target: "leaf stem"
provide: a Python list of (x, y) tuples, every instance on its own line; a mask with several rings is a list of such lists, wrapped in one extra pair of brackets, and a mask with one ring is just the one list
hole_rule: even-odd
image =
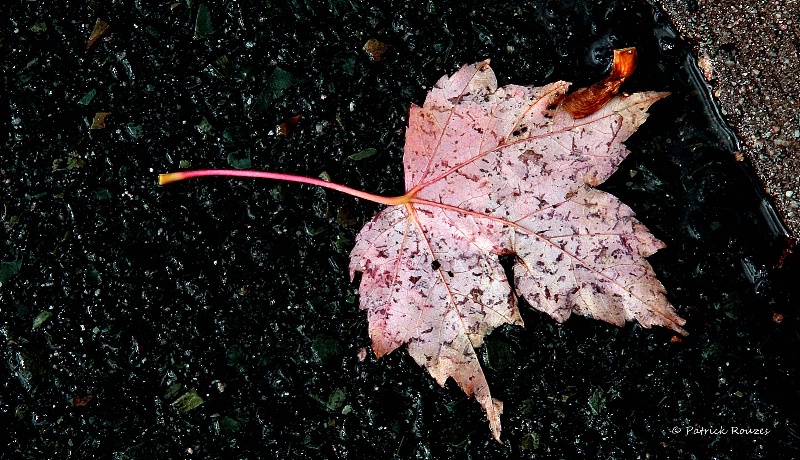
[(267, 179), (289, 182), (297, 182), (331, 189), (363, 199), (386, 205), (401, 205), (409, 202), (412, 195), (408, 194), (402, 196), (388, 197), (372, 194), (335, 183), (329, 182), (319, 179), (289, 174), (246, 170), (233, 170), (211, 169), (209, 170), (201, 170), (178, 172), (159, 175), (159, 185), (165, 185), (177, 181), (199, 177), (213, 176), (236, 177)]

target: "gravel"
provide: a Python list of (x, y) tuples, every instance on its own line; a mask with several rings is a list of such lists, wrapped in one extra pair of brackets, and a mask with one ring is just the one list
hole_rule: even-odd
[(693, 52), (724, 117), (732, 126), (741, 142), (741, 151), (746, 159), (751, 162), (766, 191), (795, 240), (800, 236), (800, 60), (797, 53), (800, 48), (800, 3), (795, 0), (726, 0), (712, 1), (658, 0), (659, 4), (665, 9), (684, 40), (691, 45)]

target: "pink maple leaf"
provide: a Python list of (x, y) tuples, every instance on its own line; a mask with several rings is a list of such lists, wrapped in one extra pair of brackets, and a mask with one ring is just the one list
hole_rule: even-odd
[[(563, 323), (573, 312), (621, 326), (634, 319), (645, 327), (664, 326), (684, 335), (683, 322), (667, 300), (664, 289), (645, 258), (665, 246), (634, 218), (634, 212), (615, 197), (592, 187), (608, 179), (628, 153), (622, 143), (647, 119), (646, 109), (667, 93), (648, 92), (612, 97), (595, 112), (578, 119), (560, 104), (569, 85), (562, 81), (539, 87), (508, 85), (498, 89), (495, 76), (486, 61), (463, 67), (452, 76), (439, 79), (422, 107), (412, 105), (406, 139), (404, 162), (407, 201), (384, 209), (359, 232), (351, 257), (350, 277), (361, 271), (360, 308), (367, 311), (370, 337), (378, 358), (407, 343), (409, 354), (442, 385), (451, 377), (468, 396), (474, 396), (485, 409), (494, 437), (500, 441), (502, 402), (493, 398), (476, 352), (489, 332), (504, 323), (522, 325), (515, 296), (523, 296), (533, 307)], [(513, 292), (498, 255), (515, 255)]]
[[(563, 323), (573, 312), (621, 326), (634, 319), (645, 327), (662, 326), (684, 335), (683, 322), (665, 297), (665, 290), (645, 258), (664, 247), (634, 216), (633, 210), (608, 193), (592, 188), (608, 179), (628, 153), (622, 143), (646, 120), (648, 107), (668, 93), (648, 92), (616, 96), (619, 87), (635, 68), (635, 49), (616, 50), (611, 74), (603, 81), (565, 96), (569, 83), (558, 82), (542, 87), (509, 85), (499, 88), (487, 61), (463, 67), (452, 76), (440, 78), (422, 107), (411, 106), (404, 158), (406, 194), (398, 197), (382, 197), (323, 180), (273, 172), (213, 170), (189, 171), (159, 175), (160, 184), (201, 176), (255, 177), (312, 184), (389, 205), (362, 228), (351, 255), (350, 274), (363, 273), (359, 290), (361, 309), (366, 310), (373, 349), (379, 358), (407, 343), (409, 354), (441, 384), (450, 378), (484, 407), (495, 439), (500, 442), (502, 403), (493, 397), (475, 351), (493, 329), (505, 323), (523, 325), (516, 302), (519, 295), (535, 308)], [(514, 255), (514, 293), (499, 260), (499, 255)]]

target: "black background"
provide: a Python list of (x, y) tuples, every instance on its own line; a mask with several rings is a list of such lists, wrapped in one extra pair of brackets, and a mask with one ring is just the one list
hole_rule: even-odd
[[(735, 140), (716, 117), (665, 17), (646, 3), (608, 1), (477, 2), (243, 1), (199, 3), (35, 1), (13, 0), (2, 33), (2, 67), (10, 111), (0, 122), (8, 135), (1, 150), (2, 242), (0, 417), (7, 437), (0, 458), (508, 458), (512, 457), (685, 458), (787, 458), (799, 456), (798, 393), (797, 263), (783, 234), (743, 163), (734, 161)], [(464, 64), (490, 58), (500, 83), (541, 84), (561, 78), (584, 86), (605, 76), (614, 47), (638, 47), (641, 66), (623, 89), (674, 92), (651, 109), (652, 117), (628, 143), (633, 153), (603, 188), (619, 196), (668, 247), (650, 259), (691, 335), (674, 344), (670, 332), (631, 325), (621, 328), (576, 317), (561, 325), (523, 305), (526, 328), (504, 327), (492, 333), (481, 352), (494, 395), (505, 402), (502, 446), (492, 439), (482, 409), (451, 383), (442, 389), (401, 349), (377, 362), (371, 353), (360, 363), (357, 351), (369, 345), (365, 318), (345, 269), (355, 233), (381, 206), (304, 185), (206, 178), (159, 188), (157, 173), (224, 166), (249, 157), (252, 168), (316, 176), (325, 172), (336, 182), (384, 195), (402, 195), (402, 146), (408, 106), (422, 103), (433, 82)], [(277, 67), (293, 76), (292, 85), (268, 104), (257, 103)], [(86, 43), (97, 17), (111, 24), (108, 33), (87, 50)], [(175, 401), (193, 388), (205, 403), (182, 413)], [(390, 46), (378, 63), (361, 48), (372, 37)], [(279, 123), (299, 113), (301, 121), (287, 137), (276, 134)], [(89, 130), (95, 112), (110, 112), (105, 129)], [(213, 30), (196, 29), (197, 13), (205, 7)], [(769, 429), (768, 435), (731, 433), (732, 428)], [(348, 156), (372, 147), (378, 153), (356, 162)], [(724, 430), (716, 433), (686, 434), (690, 428)], [(43, 311), (53, 315), (34, 328)]]

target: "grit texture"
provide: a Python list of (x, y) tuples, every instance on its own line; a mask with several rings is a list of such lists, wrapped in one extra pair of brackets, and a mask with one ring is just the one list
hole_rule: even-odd
[(800, 61), (797, 56), (800, 45), (800, 6), (796, 0), (717, 0), (711, 1), (659, 0), (660, 5), (665, 9), (682, 36), (692, 47), (700, 68), (724, 116), (738, 135), (742, 154), (753, 165), (767, 192), (796, 241), (800, 234), (800, 97)]

